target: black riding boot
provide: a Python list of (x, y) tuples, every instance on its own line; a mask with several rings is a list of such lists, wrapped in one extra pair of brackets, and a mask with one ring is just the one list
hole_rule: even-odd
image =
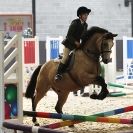
[(62, 73), (64, 73), (66, 69), (66, 65), (62, 63), (60, 63), (58, 67), (57, 72), (55, 78), (55, 80), (61, 80), (63, 76), (62, 77)]

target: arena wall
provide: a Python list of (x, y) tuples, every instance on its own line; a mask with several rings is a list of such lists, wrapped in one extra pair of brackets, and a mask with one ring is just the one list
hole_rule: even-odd
[[(129, 4), (129, 7), (125, 7), (124, 2), (124, 0), (88, 0), (37, 0), (36, 3), (36, 28), (37, 36), (39, 36), (40, 41), (44, 41), (46, 40), (46, 36), (57, 37), (60, 35), (65, 36), (67, 32), (68, 27), (71, 21), (76, 18), (76, 11), (79, 6), (86, 6), (92, 10), (87, 22), (89, 27), (94, 26), (99, 26), (108, 29), (108, 30), (118, 34), (120, 35), (116, 38), (121, 40), (123, 35), (127, 36), (131, 36), (131, 4)], [(0, 13), (28, 13), (32, 13), (32, 0), (18, 0), (16, 3), (16, 0), (8, 1), (10, 0), (3, 0), (5, 1), (0, 1)]]

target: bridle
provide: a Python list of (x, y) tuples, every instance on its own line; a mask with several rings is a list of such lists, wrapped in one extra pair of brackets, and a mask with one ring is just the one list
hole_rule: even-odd
[(101, 48), (100, 47), (101, 51), (95, 52), (97, 51), (91, 50), (88, 48), (87, 49), (83, 47), (82, 49), (85, 54), (89, 57), (93, 58), (95, 61), (99, 61), (100, 63), (100, 56), (101, 58), (104, 53), (110, 53), (108, 52), (112, 53), (112, 50), (104, 50), (104, 48), (102, 47), (104, 43), (105, 39), (106, 38), (102, 37), (102, 40), (100, 44), (99, 44)]
[[(105, 39), (103, 39), (101, 44), (101, 53), (100, 51), (101, 55), (105, 53), (110, 53), (108, 52), (112, 53), (112, 50), (110, 49), (111, 50), (107, 49), (109, 50), (104, 50), (102, 46), (103, 46), (104, 43), (103, 42)], [(106, 45), (106, 44), (105, 43), (105, 45)]]

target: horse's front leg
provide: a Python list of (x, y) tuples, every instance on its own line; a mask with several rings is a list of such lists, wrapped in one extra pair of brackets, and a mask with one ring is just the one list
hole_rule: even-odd
[(97, 76), (97, 78), (95, 74), (82, 73), (82, 77), (80, 77), (80, 79), (82, 82), (83, 83), (87, 85), (90, 84), (96, 84), (102, 86), (101, 92), (100, 92), (98, 96), (97, 93), (95, 93), (89, 96), (91, 97), (89, 98), (102, 100), (105, 98), (106, 98), (109, 93), (109, 91), (107, 89), (107, 84), (105, 82), (104, 78), (100, 77), (102, 76)]
[(104, 78), (100, 76), (99, 77), (98, 75), (97, 80), (102, 87), (101, 91), (98, 96), (99, 101), (100, 100), (104, 100), (102, 99), (106, 98), (109, 93), (108, 89), (107, 88), (107, 84), (105, 82)]
[(90, 97), (90, 98), (95, 99), (104, 100), (102, 99), (106, 98), (109, 93), (108, 89), (107, 88), (107, 84), (105, 82), (104, 78), (100, 76), (99, 75), (96, 79), (97, 84), (101, 86), (102, 87), (101, 91), (98, 95), (96, 94), (92, 94)]

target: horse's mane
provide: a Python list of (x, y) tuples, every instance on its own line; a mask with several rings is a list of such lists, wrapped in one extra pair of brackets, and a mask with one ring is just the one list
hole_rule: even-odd
[(108, 32), (108, 30), (95, 26), (92, 27), (85, 32), (82, 36), (82, 44), (85, 44), (87, 40), (91, 38), (95, 33), (102, 33), (103, 34)]

